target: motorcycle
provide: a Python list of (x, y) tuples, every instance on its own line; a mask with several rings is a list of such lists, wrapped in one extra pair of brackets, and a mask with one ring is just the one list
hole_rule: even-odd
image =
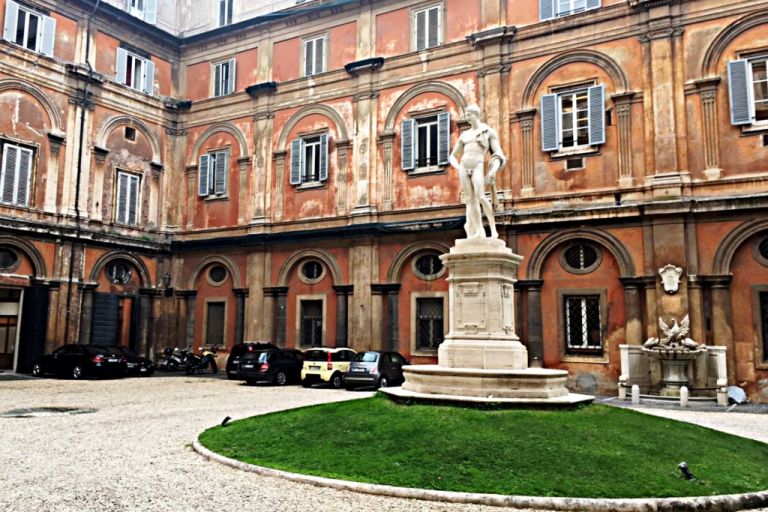
[(164, 358), (159, 361), (157, 366), (160, 371), (176, 371), (186, 366), (191, 352), (189, 348), (170, 348), (170, 347), (163, 350)]
[(210, 349), (203, 349), (200, 354), (189, 353), (185, 369), (187, 375), (191, 375), (195, 373), (199, 373), (201, 374), (210, 367), (213, 374), (219, 373), (215, 358), (215, 351)]

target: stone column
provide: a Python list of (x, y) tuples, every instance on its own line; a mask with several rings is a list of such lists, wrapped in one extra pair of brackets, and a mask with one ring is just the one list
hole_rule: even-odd
[(284, 179), (285, 163), (287, 152), (288, 151), (282, 150), (273, 152), (274, 166), (276, 177), (274, 191), (274, 208), (273, 213), (275, 221), (281, 219), (283, 214)]
[(732, 311), (730, 287), (732, 276), (707, 276), (706, 280), (711, 286), (711, 294), (712, 308), (711, 315), (713, 339), (714, 345), (722, 346), (726, 347), (728, 383), (734, 383), (736, 374), (735, 361), (735, 351), (732, 327)]
[(348, 309), (349, 295), (351, 295), (353, 290), (353, 285), (340, 285), (338, 286), (333, 286), (333, 288), (336, 293), (337, 311), (336, 324), (336, 334), (335, 347), (348, 347), (348, 318), (349, 320)]
[(543, 285), (543, 280), (522, 280), (517, 282), (517, 287), (524, 291), (526, 296), (527, 310), (527, 319), (525, 343), (528, 350), (530, 367), (539, 368), (543, 367), (544, 361), (543, 332), (541, 302), (541, 289)]
[(705, 168), (704, 172), (705, 176), (708, 180), (714, 180), (720, 178), (722, 171), (719, 164), (719, 144), (718, 125), (717, 94), (720, 77), (713, 77), (695, 81), (694, 82), (701, 100), (703, 133)]
[(373, 208), (372, 193), (373, 171), (371, 166), (370, 149), (375, 136), (375, 115), (377, 108), (379, 92), (371, 90), (372, 77), (369, 72), (356, 78), (357, 86), (360, 92), (353, 97), (353, 113), (357, 130), (357, 136), (353, 137), (351, 146), (355, 154), (353, 165), (353, 173), (352, 188), (353, 200), (351, 204), (352, 208), (352, 215), (371, 215)]
[(239, 225), (243, 225), (249, 219), (250, 199), (248, 184), (249, 182), (249, 170), (251, 159), (248, 155), (242, 155), (237, 160), (239, 172), (239, 184), (238, 219)]
[(380, 180), (381, 186), (381, 199), (382, 209), (386, 211), (392, 210), (394, 181), (392, 174), (392, 161), (393, 143), (395, 136), (395, 132), (386, 132), (379, 135), (378, 141), (383, 153), (383, 167)]
[(246, 288), (237, 288), (233, 289), (236, 299), (235, 335), (234, 340), (235, 343), (240, 343), (244, 341), (245, 319), (245, 299), (248, 297), (250, 289)]
[(704, 308), (704, 304), (702, 283), (698, 275), (688, 275), (688, 280), (689, 310), (691, 338), (700, 343), (706, 343)]
[(272, 325), (271, 342), (280, 347), (285, 347), (286, 339), (286, 313), (288, 287), (264, 287), (264, 294), (271, 296), (272, 314)]
[(534, 122), (534, 117), (537, 109), (533, 108), (524, 110), (518, 111), (516, 115), (520, 125), (522, 146), (521, 151), (522, 159), (521, 157), (522, 172), (521, 189), (520, 194), (524, 197), (530, 197), (534, 195), (535, 189), (534, 177), (535, 153), (533, 128)]
[(337, 188), (337, 214), (341, 216), (345, 215), (347, 207), (347, 184), (349, 180), (348, 171), (348, 152), (351, 147), (351, 141), (347, 140), (336, 141), (337, 163), (337, 174), (336, 178)]
[(619, 188), (625, 188), (634, 186), (632, 159), (633, 157), (632, 146), (631, 117), (631, 110), (632, 106), (631, 102), (634, 92), (627, 92), (610, 96), (614, 104), (614, 110), (616, 114), (616, 118), (618, 137), (618, 158), (619, 180)]
[(372, 293), (376, 296), (380, 297), (381, 323), (381, 349), (386, 350), (399, 351), (399, 292), (402, 285), (396, 284), (375, 284), (371, 285)]
[(98, 285), (95, 283), (80, 283), (79, 288), (82, 296), (81, 299), (82, 307), (81, 311), (80, 334), (80, 342), (85, 343), (91, 343), (92, 314), (93, 310), (93, 294)]
[(633, 278), (620, 278), (620, 281), (624, 287), (625, 297), (625, 343), (629, 345), (639, 345), (643, 343), (642, 332), (642, 314), (640, 290), (644, 285), (643, 279)]
[(271, 195), (271, 166), (267, 165), (272, 159), (272, 147), (271, 142), (272, 138), (274, 114), (270, 111), (257, 113), (254, 117), (255, 128), (254, 133), (254, 154), (255, 162), (254, 177), (252, 186), (253, 204), (253, 214), (251, 224), (265, 223), (269, 216)]
[(56, 195), (58, 179), (60, 150), (61, 146), (65, 144), (65, 135), (51, 132), (48, 134), (50, 154), (46, 175), (45, 190), (45, 198), (43, 206), (44, 211), (51, 213), (56, 213)]
[(179, 220), (180, 224), (184, 214), (186, 217), (186, 229), (192, 229), (194, 224), (195, 210), (195, 204), (197, 197), (197, 175), (198, 165), (191, 165), (186, 167), (187, 196), (186, 197), (186, 212), (183, 213)]

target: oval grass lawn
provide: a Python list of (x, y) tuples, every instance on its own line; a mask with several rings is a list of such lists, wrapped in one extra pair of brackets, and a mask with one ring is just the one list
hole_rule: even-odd
[[(249, 418), (207, 430), (200, 435), (200, 442), (214, 452), (248, 463), (293, 472), (354, 481), (419, 488), (512, 495), (626, 498), (694, 496), (752, 492), (768, 489), (768, 445), (697, 426), (607, 406), (593, 405), (567, 411), (531, 410), (491, 410), (431, 405), (399, 405), (381, 396), (366, 399), (320, 405)], [(686, 460), (696, 480), (686, 481), (676, 466)]]

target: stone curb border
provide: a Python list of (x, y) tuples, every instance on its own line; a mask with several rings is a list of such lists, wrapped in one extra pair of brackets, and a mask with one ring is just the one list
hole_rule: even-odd
[(568, 511), (667, 512), (708, 511), (735, 511), (768, 506), (768, 490), (754, 493), (723, 495), (701, 497), (630, 499), (606, 499), (516, 496), (432, 490), (355, 482), (287, 472), (250, 464), (225, 457), (207, 449), (196, 439), (192, 446), (195, 451), (207, 459), (241, 470), (258, 474), (316, 486), (375, 495), (443, 502), (545, 510)]

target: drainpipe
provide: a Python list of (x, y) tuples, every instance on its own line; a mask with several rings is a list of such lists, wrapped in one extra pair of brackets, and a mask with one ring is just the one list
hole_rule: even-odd
[(75, 203), (75, 235), (76, 243), (72, 243), (70, 253), (70, 260), (67, 293), (64, 338), (64, 342), (68, 344), (71, 318), (72, 288), (74, 277), (74, 267), (75, 251), (81, 238), (81, 215), (79, 206), (82, 169), (82, 157), (84, 146), (86, 109), (89, 102), (89, 86), (93, 77), (93, 69), (89, 59), (91, 36), (91, 21), (100, 4), (100, 0), (96, 0), (94, 7), (86, 18), (86, 35), (85, 64), (88, 70), (88, 77), (82, 90), (80, 120), (76, 174)]

